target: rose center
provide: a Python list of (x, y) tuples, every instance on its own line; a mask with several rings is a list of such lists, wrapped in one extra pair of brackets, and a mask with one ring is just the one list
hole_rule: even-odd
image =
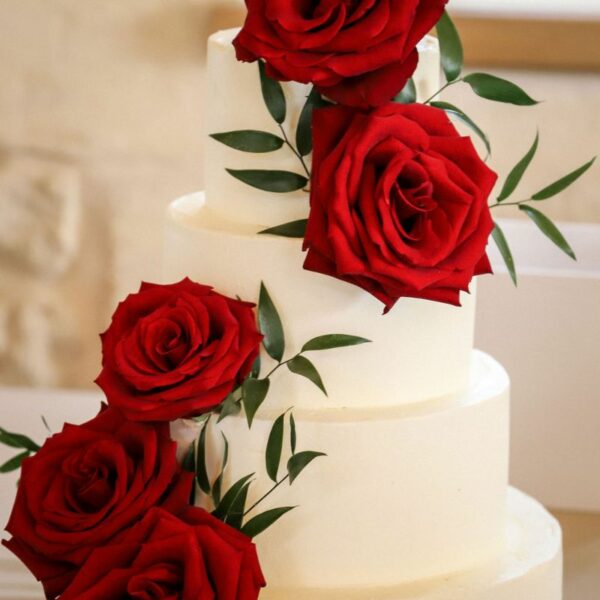
[(404, 238), (411, 241), (418, 241), (422, 238), (429, 215), (436, 208), (437, 204), (433, 198), (433, 185), (418, 165), (410, 164), (405, 167), (396, 180), (390, 191), (390, 205), (397, 229)]
[(185, 328), (175, 321), (166, 319), (156, 324), (150, 331), (152, 338), (149, 345), (154, 348), (155, 354), (159, 362), (164, 364), (165, 368), (168, 370), (180, 364), (187, 354), (189, 350), (189, 337)]
[(97, 512), (109, 502), (113, 495), (116, 476), (113, 469), (92, 450), (86, 452), (82, 455), (74, 455), (63, 464), (63, 471), (66, 476), (66, 496), (72, 508), (78, 511), (89, 513)]

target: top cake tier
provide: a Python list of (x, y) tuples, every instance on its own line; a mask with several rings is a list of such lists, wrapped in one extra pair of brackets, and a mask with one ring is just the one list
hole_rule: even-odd
[[(227, 173), (226, 168), (282, 170), (303, 173), (298, 160), (287, 146), (273, 153), (259, 154), (239, 152), (208, 137), (205, 164), (205, 184), (207, 207), (221, 219), (226, 229), (241, 233), (254, 233), (270, 226), (305, 218), (308, 212), (308, 194), (304, 191), (282, 194), (265, 192), (248, 186)], [(258, 65), (237, 62), (232, 42), (239, 29), (231, 29), (213, 34), (209, 39), (206, 89), (207, 93), (205, 118), (207, 134), (251, 129), (281, 134), (277, 125), (266, 109), (261, 92)], [(419, 45), (419, 66), (414, 77), (418, 95), (423, 100), (439, 90), (440, 72), (438, 41), (432, 37), (426, 37)], [(293, 141), (300, 113), (310, 90), (309, 86), (291, 82), (282, 84), (287, 102), (287, 118), (283, 127)]]

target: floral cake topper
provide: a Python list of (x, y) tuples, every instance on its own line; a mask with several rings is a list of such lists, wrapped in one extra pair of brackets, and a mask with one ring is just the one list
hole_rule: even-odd
[[(555, 245), (575, 260), (575, 254), (556, 226), (536, 205), (559, 194), (591, 168), (595, 158), (523, 200), (510, 201), (537, 151), (540, 136), (505, 178), (496, 200), (490, 199), (497, 176), (485, 164), (491, 152), (491, 141), (479, 126), (459, 108), (438, 98), (448, 87), (466, 83), (480, 98), (527, 108), (538, 103), (516, 84), (486, 73), (463, 74), (463, 48), (455, 26), (440, 1), (395, 1), (317, 2), (310, 7), (271, 0), (247, 0), (248, 19), (234, 42), (239, 60), (258, 61), (263, 99), (281, 134), (251, 130), (216, 132), (213, 139), (244, 152), (270, 152), (286, 146), (298, 159), (301, 172), (227, 169), (234, 178), (266, 192), (283, 193), (305, 189), (310, 195), (306, 219), (271, 226), (260, 233), (304, 238), (305, 268), (338, 278), (365, 289), (383, 302), (387, 313), (402, 296), (460, 304), (460, 291), (468, 291), (472, 276), (492, 272), (485, 248), (490, 234), (500, 251), (512, 280), (517, 283), (516, 269), (508, 241), (491, 214), (501, 207), (517, 205)], [(445, 82), (434, 95), (418, 103), (413, 75), (416, 65), (416, 44), (434, 24), (437, 30)], [(281, 80), (313, 84), (297, 124), (295, 140), (290, 139), (283, 126), (288, 113)], [(404, 63), (398, 55), (382, 51), (394, 39), (396, 51), (403, 45), (393, 33), (401, 30), (411, 41), (411, 53)], [(470, 129), (486, 148), (486, 160), (478, 155), (470, 139), (458, 133), (450, 117)], [(401, 89), (394, 89), (386, 75), (394, 70)], [(340, 67), (355, 56), (354, 69)], [(384, 57), (395, 62), (383, 65)], [(379, 28), (373, 30), (376, 14)]]

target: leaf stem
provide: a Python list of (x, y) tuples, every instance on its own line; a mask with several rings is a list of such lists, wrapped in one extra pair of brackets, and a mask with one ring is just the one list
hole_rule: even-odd
[(531, 198), (523, 200), (514, 202), (497, 202), (489, 206), (490, 210), (491, 209), (499, 207), (515, 206), (519, 206), (528, 202), (532, 201), (532, 199)]
[(286, 360), (279, 363), (268, 373), (264, 379), (268, 379), (281, 367), (285, 365), (293, 360), (298, 357), (300, 353)]
[(443, 85), (440, 89), (422, 104), (428, 104), (432, 101), (438, 96), (445, 90), (451, 86), (455, 84), (463, 81), (463, 79), (461, 78), (447, 83)]
[(287, 480), (289, 479), (289, 473), (280, 480), (267, 492), (249, 508), (242, 514), (245, 516), (251, 512), (254, 509), (270, 495), (281, 485)]
[(284, 128), (282, 124), (278, 124), (279, 128), (281, 132), (286, 145), (288, 146), (301, 163), (304, 170), (309, 179), (311, 178), (311, 173), (303, 157), (290, 141)]

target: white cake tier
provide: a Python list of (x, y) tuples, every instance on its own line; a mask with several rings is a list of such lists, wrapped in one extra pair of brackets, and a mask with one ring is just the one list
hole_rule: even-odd
[(312, 337), (332, 333), (354, 334), (372, 340), (371, 344), (310, 354), (329, 391), (328, 399), (311, 383), (299, 377), (277, 375), (274, 385), (276, 391), (281, 380), (280, 407), (377, 407), (416, 403), (461, 393), (467, 384), (473, 339), (475, 301), (472, 295), (463, 294), (461, 308), (420, 300), (402, 299), (389, 314), (382, 316), (382, 304), (359, 288), (332, 278), (302, 270), (303, 255), (300, 240), (253, 234), (237, 234), (226, 231), (209, 209), (204, 207), (204, 194), (194, 194), (175, 201), (170, 205), (167, 216), (164, 276), (170, 282), (186, 277), (214, 286), (220, 292), (255, 302), (258, 298), (260, 280), (264, 281), (282, 317), (287, 341), (286, 356), (291, 357)]
[[(235, 230), (255, 232), (271, 226), (306, 217), (308, 212), (308, 194), (302, 191), (283, 194), (271, 193), (252, 188), (229, 175), (224, 168), (284, 170), (304, 174), (300, 162), (287, 146), (274, 153), (256, 154), (237, 151), (207, 137), (205, 168), (205, 180), (207, 197), (211, 207), (229, 222), (229, 226)], [(281, 134), (277, 125), (266, 109), (261, 91), (257, 64), (240, 63), (236, 59), (232, 41), (238, 30), (232, 29), (219, 32), (211, 36), (208, 43), (206, 112), (207, 134), (249, 129)], [(420, 64), (414, 78), (422, 100), (430, 96), (440, 87), (439, 50), (436, 38), (428, 37), (419, 44)], [(283, 83), (287, 101), (288, 115), (285, 125), (286, 134), (294, 141), (297, 122), (310, 88), (296, 83)]]
[(268, 600), (562, 600), (562, 564), (561, 531), (557, 522), (539, 503), (511, 487), (508, 496), (508, 509), (507, 546), (500, 559), (484, 567), (452, 576), (390, 588), (339, 587), (335, 590), (317, 589), (296, 590), (292, 589), (277, 589), (270, 586), (261, 594), (261, 599)]
[[(317, 450), (328, 454), (310, 465), (291, 486), (284, 482), (261, 506), (259, 511), (279, 506), (299, 506), (257, 538), (261, 563), (271, 587), (293, 590), (362, 586), (387, 587), (475, 568), (499, 556), (504, 546), (508, 476), (509, 380), (501, 366), (487, 355), (475, 351), (469, 392), (454, 400), (383, 408), (294, 410), (298, 434), (298, 450)], [(248, 507), (272, 486), (265, 472), (265, 448), (274, 418), (279, 414), (270, 404), (261, 408), (250, 432), (244, 417), (229, 417), (219, 425), (230, 441), (230, 466), (228, 484), (252, 472), (258, 479), (252, 486)], [(194, 435), (195, 422), (180, 424), (174, 434), (183, 446)], [(219, 433), (213, 431), (215, 450), (222, 444)]]

